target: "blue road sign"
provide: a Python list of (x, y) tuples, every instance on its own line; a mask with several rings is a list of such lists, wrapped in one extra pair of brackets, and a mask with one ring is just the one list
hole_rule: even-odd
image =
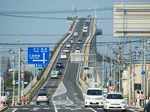
[(48, 64), (50, 57), (51, 53), (49, 52), (49, 48), (47, 47), (29, 47), (28, 50), (28, 64), (35, 64), (36, 67), (42, 68), (48, 65)]

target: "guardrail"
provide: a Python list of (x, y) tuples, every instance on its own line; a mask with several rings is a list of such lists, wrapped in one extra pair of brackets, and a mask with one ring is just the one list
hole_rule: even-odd
[[(41, 79), (37, 82), (35, 84), (32, 88), (25, 96), (29, 98), (29, 102), (30, 102), (35, 94), (38, 90), (43, 84), (47, 79), (48, 77), (49, 72), (51, 71), (54, 65), (54, 63), (55, 63), (59, 53), (64, 44), (72, 35), (76, 26), (77, 22), (77, 17), (72, 24), (69, 29), (69, 32), (65, 34), (65, 37), (55, 46), (53, 55), (52, 56), (51, 60), (44, 72), (42, 76), (41, 75)], [(70, 31), (71, 29), (71, 33)]]

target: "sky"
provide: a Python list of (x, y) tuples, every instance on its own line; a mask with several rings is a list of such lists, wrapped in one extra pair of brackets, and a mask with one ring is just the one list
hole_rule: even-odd
[[(81, 17), (85, 17), (90, 14), (91, 15), (95, 16), (95, 14), (97, 18), (108, 18), (110, 19), (97, 20), (97, 28), (102, 29), (103, 33), (103, 35), (99, 37), (97, 37), (97, 41), (120, 41), (120, 39), (116, 39), (112, 37), (112, 10), (110, 10), (113, 6), (114, 1), (115, 2), (121, 1), (132, 2), (149, 2), (150, 0), (0, 0), (0, 37), (1, 41), (0, 43), (28, 43), (26, 42), (35, 43), (48, 43), (48, 42), (52, 43), (56, 43), (63, 37), (62, 35), (66, 33), (68, 29), (70, 22), (64, 19), (46, 19), (18, 17), (7, 16), (4, 14), (10, 14), (7, 12), (49, 12), (62, 11), (66, 10), (73, 11), (76, 9), (96, 9), (98, 8), (103, 9), (105, 8), (109, 10), (101, 10), (85, 12), (69, 13), (52, 13), (24, 14), (26, 13), (22, 14), (15, 13), (15, 16), (33, 16), (48, 17), (65, 18), (69, 16), (72, 16), (77, 15)], [(104, 49), (102, 46), (98, 46), (98, 51), (100, 51)], [(14, 36), (5, 36), (8, 34), (14, 34)], [(50, 36), (44, 36), (47, 34), (53, 34)], [(26, 36), (23, 35), (26, 34)], [(12, 14), (14, 13), (9, 13)], [(32, 34), (34, 35), (29, 35)], [(103, 50), (106, 51), (108, 50)]]
[[(60, 0), (33, 0), (20, 0), (22, 1), (16, 0), (11, 1), (9, 0), (0, 0), (0, 11), (1, 13), (5, 12), (26, 11), (53, 11), (70, 10), (79, 9), (102, 8), (111, 6), (112, 2), (109, 1), (111, 0)], [(16, 17), (2, 16), (2, 14), (0, 14), (0, 34), (55, 34), (60, 35), (65, 33), (66, 32), (69, 25), (69, 22), (65, 20), (56, 20), (40, 19), (26, 18)], [(47, 36), (39, 37), (41, 36), (36, 37), (28, 36), (30, 37), (12, 36), (14, 37), (8, 36), (10, 37), (4, 36), (0, 36), (0, 37), (3, 41), (0, 42), (15, 42), (19, 41), (24, 42), (48, 42), (46, 41), (51, 40), (56, 41), (63, 37), (62, 36), (54, 37), (45, 37)], [(69, 16), (76, 15), (71, 13), (63, 14), (59, 14), (61, 13), (57, 14), (35, 14), (34, 16), (54, 17), (63, 18)], [(84, 13), (76, 13), (77, 15), (82, 16), (86, 16), (90, 14), (94, 15), (94, 12), (88, 12)], [(33, 14), (32, 14), (28, 16), (33, 16)], [(106, 26), (102, 25), (103, 26), (105, 27)], [(103, 15), (104, 13), (101, 16)]]

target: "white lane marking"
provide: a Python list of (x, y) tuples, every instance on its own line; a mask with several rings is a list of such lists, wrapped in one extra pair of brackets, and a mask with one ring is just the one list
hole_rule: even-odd
[(52, 97), (55, 97), (66, 93), (67, 91), (66, 87), (64, 86), (63, 82), (61, 82), (55, 92)]
[(98, 112), (92, 108), (88, 108), (94, 112)]
[(134, 109), (133, 109), (129, 109), (127, 110), (134, 111)]
[(56, 106), (54, 102), (53, 97), (52, 98), (52, 104), (53, 102), (55, 112), (58, 112)]
[(39, 107), (35, 107), (34, 106), (33, 111), (36, 111), (40, 109)]
[(14, 112), (18, 110), (17, 108), (14, 108), (12, 112)]

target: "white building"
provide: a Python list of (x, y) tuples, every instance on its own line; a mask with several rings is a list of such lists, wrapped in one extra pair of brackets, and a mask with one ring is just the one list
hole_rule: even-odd
[(131, 2), (125, 3), (121, 3), (121, 2), (119, 3), (114, 3), (113, 8), (113, 33), (114, 37), (146, 37), (150, 37), (150, 2), (148, 3), (129, 3)]

